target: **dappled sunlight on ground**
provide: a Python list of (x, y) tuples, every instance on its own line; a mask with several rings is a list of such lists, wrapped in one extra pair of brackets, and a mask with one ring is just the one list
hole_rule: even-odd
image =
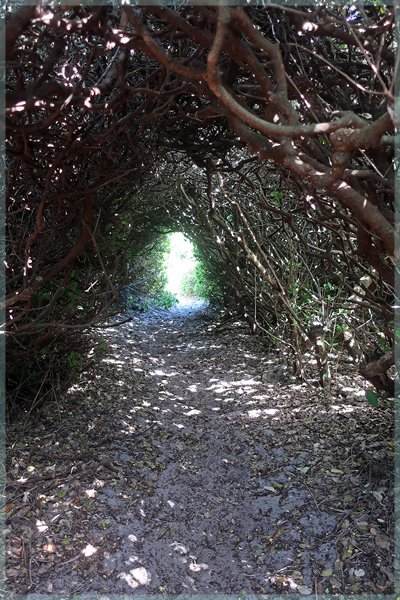
[[(65, 594), (91, 591), (126, 594), (273, 593), (351, 592), (390, 588), (390, 513), (391, 499), (390, 476), (387, 469), (392, 450), (384, 428), (363, 398), (364, 387), (354, 372), (340, 375), (329, 397), (313, 384), (298, 381), (286, 370), (283, 374), (281, 357), (263, 352), (256, 340), (237, 327), (221, 332), (197, 310), (185, 313), (175, 309), (148, 316), (133, 316), (132, 323), (102, 331), (103, 354), (93, 353), (93, 368), (83, 373), (59, 404), (60, 421), (50, 414), (37, 425), (37, 437), (15, 449), (10, 471), (12, 492), (8, 506), (8, 575), (13, 590)], [(380, 563), (370, 560), (378, 546)], [(377, 457), (371, 464), (369, 445)]]

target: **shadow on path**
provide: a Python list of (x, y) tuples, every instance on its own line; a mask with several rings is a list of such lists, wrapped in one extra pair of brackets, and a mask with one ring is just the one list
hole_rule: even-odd
[[(107, 354), (92, 353), (93, 368), (84, 373), (60, 403), (58, 420), (49, 414), (36, 428), (37, 447), (15, 446), (10, 478), (12, 494), (26, 512), (10, 512), (8, 556), (10, 588), (20, 593), (70, 593), (89, 592), (141, 594), (177, 593), (301, 593), (389, 591), (392, 584), (391, 545), (391, 476), (384, 467), (373, 474), (365, 455), (371, 443), (384, 464), (388, 460), (385, 424), (375, 419), (371, 433), (371, 410), (364, 401), (362, 384), (353, 373), (341, 377), (342, 395), (325, 399), (321, 391), (288, 378), (284, 381), (277, 377), (279, 357), (266, 355), (258, 341), (238, 325), (219, 333), (205, 306), (195, 305), (134, 317), (129, 324), (104, 330), (100, 347), (107, 343)], [(30, 553), (26, 564), (21, 560), (21, 547)]]

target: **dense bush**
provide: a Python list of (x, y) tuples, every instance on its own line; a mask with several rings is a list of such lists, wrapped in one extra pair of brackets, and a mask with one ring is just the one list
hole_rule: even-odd
[(394, 87), (398, 48), (394, 41), (394, 8), (373, 5), (351, 12), (332, 6), (285, 7), (123, 6), (8, 5), (6, 96), (7, 114), (6, 307), (8, 383), (14, 397), (36, 396), (43, 387), (39, 376), (36, 388), (21, 372), (22, 366), (46, 374), (47, 381), (57, 381), (57, 361), (42, 351), (53, 346), (66, 356), (78, 334), (121, 310), (121, 292), (129, 283), (132, 302), (144, 285), (161, 298), (163, 288), (158, 249), (152, 249), (167, 232), (179, 230), (194, 242), (201, 266), (193, 284), (245, 318), (254, 333), (268, 336), (270, 343), (286, 345), (296, 358), (301, 373), (301, 353), (310, 348), (321, 362), (321, 379), (326, 379), (328, 350), (340, 344), (360, 361), (361, 372), (378, 388), (391, 392), (394, 378), (386, 376), (393, 363), (394, 247)]
[(218, 280), (212, 276), (211, 266), (204, 262), (197, 262), (193, 270), (186, 274), (186, 275), (182, 282), (182, 290), (184, 294), (190, 297), (198, 297), (209, 301), (211, 300), (215, 302), (220, 297), (221, 293), (218, 286)]

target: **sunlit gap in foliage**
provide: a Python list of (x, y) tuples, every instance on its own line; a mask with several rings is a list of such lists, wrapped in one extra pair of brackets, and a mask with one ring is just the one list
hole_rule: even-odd
[(166, 275), (167, 277), (166, 290), (173, 294), (177, 299), (179, 304), (192, 304), (196, 299), (194, 285), (197, 262), (193, 252), (193, 244), (180, 232), (175, 232), (170, 234), (169, 239), (169, 250), (165, 257)]

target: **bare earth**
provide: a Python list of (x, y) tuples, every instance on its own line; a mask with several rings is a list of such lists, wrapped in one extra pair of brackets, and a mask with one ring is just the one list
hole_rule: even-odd
[(375, 410), (365, 401), (365, 386), (351, 363), (341, 362), (329, 397), (312, 382), (297, 382), (277, 355), (271, 353), (242, 326), (233, 323), (221, 328), (199, 304), (153, 314), (135, 315), (130, 323), (103, 331), (93, 343), (88, 368), (77, 375), (77, 381), (63, 397), (37, 417), (8, 428), (7, 576), (9, 592), (67, 594), (92, 592), (137, 595), (170, 594), (258, 594), (389, 593), (393, 591), (393, 453), (392, 410), (389, 402)]

